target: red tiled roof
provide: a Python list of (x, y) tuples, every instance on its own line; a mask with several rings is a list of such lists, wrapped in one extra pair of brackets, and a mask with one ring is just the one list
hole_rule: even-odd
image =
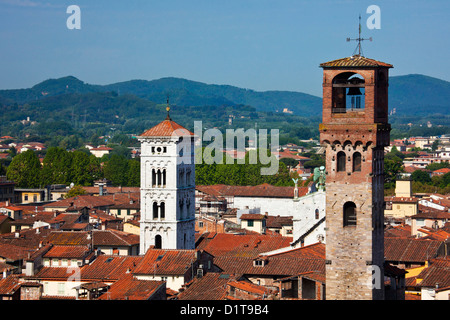
[(0, 279), (0, 296), (5, 295), (12, 295), (20, 288), (19, 277), (18, 275), (9, 275), (8, 277)]
[(6, 260), (7, 261), (13, 261), (25, 259), (34, 251), (28, 248), (9, 244), (0, 244), (0, 258), (2, 258)]
[(200, 278), (196, 278), (186, 286), (185, 290), (177, 295), (177, 300), (223, 300), (226, 296), (227, 290), (226, 285), (229, 281), (234, 279), (231, 275), (231, 278), (228, 274), (216, 273), (208, 273)]
[(450, 257), (439, 259), (433, 259), (430, 263), (429, 267), (423, 270), (417, 277), (419, 279), (423, 279), (418, 285), (421, 287), (428, 287), (439, 288), (450, 287)]
[(233, 280), (235, 281), (230, 281), (227, 285), (235, 288), (240, 290), (259, 295), (269, 294), (269, 289), (263, 286), (257, 285), (247, 281), (241, 281)]
[[(37, 279), (44, 280), (42, 279), (62, 280), (66, 280), (70, 277), (74, 277), (74, 273), (78, 270), (73, 267), (65, 268), (67, 267), (43, 267), (33, 276), (28, 277), (28, 279)], [(83, 266), (82, 268), (79, 270), (82, 270)]]
[(265, 216), (261, 214), (242, 214), (240, 217), (241, 220), (261, 220), (265, 219)]
[(110, 286), (107, 293), (102, 294), (99, 298), (99, 300), (149, 300), (157, 291), (157, 290), (163, 286), (165, 287), (165, 281), (145, 280), (139, 280), (134, 278), (132, 274), (126, 274), (117, 281)]
[(89, 245), (92, 241), (90, 238), (90, 233), (85, 231), (52, 231), (45, 239), (46, 243), (51, 243), (55, 245)]
[(411, 235), (411, 226), (409, 225), (399, 225), (401, 226), (397, 226), (391, 227), (385, 230), (384, 235), (385, 233), (385, 237), (403, 237), (403, 238), (412, 236)]
[(261, 253), (267, 252), (282, 248), (288, 247), (292, 241), (292, 237), (287, 237), (257, 234), (249, 234), (241, 235), (226, 233), (218, 233), (212, 238), (203, 238), (201, 242), (197, 246), (198, 249), (204, 250), (216, 257), (223, 256), (247, 257), (254, 258), (256, 257)]
[(43, 258), (76, 258), (81, 259), (87, 256), (90, 251), (89, 247), (87, 246), (62, 246), (56, 245), (51, 248), (48, 252), (44, 254)]
[(450, 168), (443, 168), (433, 171), (433, 173), (439, 173), (444, 174), (450, 172)]
[(386, 261), (415, 262), (424, 262), (436, 257), (437, 257), (439, 249), (443, 243), (441, 241), (429, 240), (425, 240), (410, 238), (384, 238), (384, 253)]
[(101, 255), (96, 258), (92, 263), (83, 267), (81, 273), (81, 278), (84, 280), (91, 280), (114, 281), (118, 279), (124, 275), (128, 272), (133, 272), (137, 265), (142, 261), (143, 257), (141, 256), (123, 256)]
[(70, 208), (68, 207), (81, 208), (86, 207), (90, 208), (99, 207), (110, 206), (115, 203), (109, 198), (99, 196), (81, 195), (57, 201), (47, 204), (42, 207), (47, 208)]
[(138, 235), (116, 230), (97, 230), (92, 232), (94, 246), (100, 246), (104, 245), (111, 246), (130, 246), (139, 244), (140, 236)]
[(281, 277), (297, 275), (301, 273), (312, 271), (317, 271), (323, 273), (325, 272), (325, 259), (309, 259), (286, 257), (268, 257), (265, 262), (264, 266), (254, 266), (254, 258), (244, 257), (220, 256), (216, 256), (214, 259), (214, 263), (226, 273), (250, 275), (273, 276), (281, 276)]
[[(220, 185), (204, 185), (196, 186), (197, 190), (204, 193), (216, 196), (223, 196), (252, 197), (271, 197), (290, 198), (294, 198), (294, 187), (278, 186), (274, 186), (266, 183), (261, 185), (253, 186), (235, 186), (219, 184)], [(308, 191), (308, 187), (298, 187), (299, 195), (300, 196), (306, 195)]]
[(171, 120), (166, 119), (160, 123), (153, 127), (149, 129), (140, 135), (142, 137), (158, 137), (179, 136), (190, 136), (194, 135), (194, 134), (182, 126)]
[(184, 275), (189, 267), (190, 267), (192, 262), (197, 260), (196, 255), (198, 250), (186, 250), (164, 249), (148, 249), (141, 262), (134, 271), (134, 274), (180, 275)]
[(354, 56), (338, 59), (320, 64), (320, 67), (352, 67), (350, 68), (357, 67), (385, 67), (392, 68), (393, 65), (368, 58), (358, 55), (354, 55)]

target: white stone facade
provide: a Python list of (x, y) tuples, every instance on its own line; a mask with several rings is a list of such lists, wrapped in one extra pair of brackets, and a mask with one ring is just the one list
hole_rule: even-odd
[(195, 241), (194, 235), (195, 231), (195, 166), (193, 153), (194, 149), (194, 136), (179, 136), (174, 134), (170, 136), (151, 137), (145, 136), (138, 137), (141, 144), (141, 209), (140, 232), (140, 254), (144, 254), (150, 246), (166, 249), (194, 249)]

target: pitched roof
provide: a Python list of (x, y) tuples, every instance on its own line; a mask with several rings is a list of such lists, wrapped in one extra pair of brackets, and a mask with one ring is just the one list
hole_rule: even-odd
[(45, 239), (46, 243), (51, 243), (55, 245), (89, 245), (92, 241), (90, 237), (90, 233), (85, 231), (52, 231)]
[[(253, 186), (236, 186), (220, 184), (216, 185), (200, 185), (196, 186), (196, 189), (201, 192), (211, 195), (217, 196), (221, 196), (256, 197), (288, 198), (294, 198), (294, 187), (284, 186), (275, 186), (265, 183), (264, 184)], [(305, 195), (308, 191), (308, 187), (298, 187), (299, 196)]]
[(233, 277), (227, 274), (219, 273), (208, 273), (200, 278), (196, 278), (185, 287), (184, 291), (178, 294), (177, 297), (178, 300), (221, 300), (225, 299), (227, 291), (226, 285), (229, 281), (234, 279)]
[(197, 244), (197, 248), (204, 250), (211, 254), (216, 258), (220, 256), (248, 257), (253, 258), (257, 257), (259, 254), (290, 246), (292, 239), (291, 237), (283, 237), (279, 235), (246, 234), (217, 233), (212, 237), (205, 237)]
[(439, 289), (440, 288), (450, 287), (450, 257), (439, 259), (433, 259), (430, 263), (429, 267), (424, 269), (417, 277), (419, 279), (423, 279), (418, 285), (422, 287), (431, 287)]
[(142, 137), (160, 137), (181, 136), (193, 136), (194, 134), (182, 126), (171, 120), (166, 119), (155, 126), (149, 129), (140, 135)]
[(7, 277), (0, 279), (0, 296), (5, 295), (12, 295), (20, 288), (19, 277), (18, 275), (11, 275)]
[(321, 273), (325, 273), (325, 259), (317, 259), (285, 257), (267, 257), (263, 266), (254, 266), (254, 258), (246, 257), (219, 256), (214, 258), (214, 263), (226, 273), (249, 275), (272, 276), (291, 276), (310, 271), (316, 271)]
[(52, 247), (49, 251), (45, 253), (43, 257), (46, 258), (64, 258), (69, 259), (73, 258), (82, 259), (86, 257), (90, 252), (91, 251), (89, 247), (87, 246), (61, 246), (57, 245)]
[(130, 233), (111, 229), (109, 230), (96, 230), (92, 232), (94, 246), (99, 246), (103, 245), (112, 246), (131, 246), (139, 244), (140, 236)]
[(441, 241), (430, 240), (426, 240), (410, 238), (384, 238), (384, 253), (386, 261), (417, 262), (424, 262), (429, 260), (438, 256), (439, 250), (442, 244)]
[(81, 274), (81, 278), (84, 280), (92, 280), (113, 281), (117, 280), (128, 272), (133, 272), (137, 265), (142, 261), (143, 257), (141, 256), (128, 256), (106, 255), (99, 256), (90, 264), (82, 267)]
[(109, 198), (104, 197), (100, 196), (82, 195), (77, 196), (57, 201), (47, 204), (42, 207), (47, 208), (67, 208), (71, 207), (76, 208), (80, 208), (89, 207), (87, 208), (101, 207), (114, 205), (114, 202)]
[(354, 55), (354, 56), (338, 59), (327, 62), (321, 63), (319, 67), (352, 67), (350, 68), (356, 67), (360, 68), (361, 67), (383, 67), (392, 68), (393, 65), (368, 58), (358, 55)]
[(98, 299), (101, 300), (149, 300), (158, 290), (161, 286), (165, 286), (165, 281), (145, 280), (139, 280), (134, 278), (132, 274), (126, 274), (117, 281), (110, 286), (107, 293), (102, 294)]
[(170, 275), (185, 275), (187, 268), (185, 267), (190, 267), (191, 263), (197, 260), (197, 250), (187, 250), (165, 249), (148, 249), (141, 262), (134, 271), (134, 274), (147, 274)]
[(29, 254), (31, 254), (34, 250), (24, 247), (8, 244), (0, 244), (0, 258), (2, 258), (6, 260), (6, 262), (11, 261), (15, 261), (25, 259), (27, 258)]

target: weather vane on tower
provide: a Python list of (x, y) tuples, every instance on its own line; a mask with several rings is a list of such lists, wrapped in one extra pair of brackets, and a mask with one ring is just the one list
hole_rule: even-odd
[(353, 53), (354, 56), (358, 50), (358, 56), (363, 56), (362, 48), (361, 43), (362, 41), (367, 40), (372, 41), (372, 37), (368, 38), (362, 38), (361, 35), (361, 15), (359, 15), (359, 33), (358, 38), (353, 39), (349, 38), (346, 39), (348, 43), (349, 42), (353, 40), (354, 40), (358, 42), (357, 47), (356, 47), (354, 52)]
[(167, 95), (167, 104), (166, 108), (167, 114), (166, 120), (171, 120), (169, 113), (170, 111), (169, 99), (169, 95)]

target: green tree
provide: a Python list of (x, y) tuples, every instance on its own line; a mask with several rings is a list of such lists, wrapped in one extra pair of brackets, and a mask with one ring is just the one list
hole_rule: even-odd
[(48, 149), (43, 161), (42, 176), (42, 185), (59, 184), (71, 184), (73, 178), (72, 171), (72, 164), (73, 154), (61, 148), (57, 147), (52, 147)]
[(113, 185), (118, 186), (126, 186), (128, 182), (128, 159), (123, 156), (121, 156), (114, 154), (104, 165), (103, 170), (105, 178), (111, 181)]
[(81, 151), (73, 151), (72, 154), (71, 173), (72, 177), (72, 181), (75, 185), (79, 185), (83, 186), (92, 185), (94, 180), (92, 175), (89, 169), (90, 162), (90, 158), (85, 152)]
[(421, 183), (426, 184), (431, 183), (431, 178), (428, 172), (420, 170), (417, 170), (413, 172), (411, 176), (412, 181), (421, 182)]
[(140, 161), (136, 159), (130, 159), (128, 162), (127, 184), (127, 186), (135, 187), (139, 187), (140, 185)]
[(82, 186), (76, 185), (75, 185), (68, 191), (64, 197), (65, 198), (67, 199), (68, 198), (74, 197), (79, 195), (83, 195), (87, 193), (85, 189), (82, 188)]
[(15, 181), (17, 187), (26, 188), (36, 188), (40, 187), (41, 183), (40, 178), (41, 170), (41, 166), (40, 161), (36, 154), (32, 150), (28, 150), (15, 156), (9, 166), (8, 166), (6, 174), (8, 179)]

